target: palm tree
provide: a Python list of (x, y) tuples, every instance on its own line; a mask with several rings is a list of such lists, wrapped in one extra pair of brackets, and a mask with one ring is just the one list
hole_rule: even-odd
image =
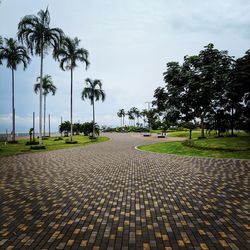
[(117, 113), (117, 115), (120, 119), (121, 117), (121, 128), (122, 126), (122, 116), (121, 111), (120, 109)]
[(121, 127), (124, 126), (124, 118), (126, 114), (124, 109), (120, 109), (117, 113), (117, 115), (120, 119), (121, 117)]
[(79, 48), (80, 42), (80, 41), (76, 36), (74, 39), (68, 38), (70, 37), (65, 37), (63, 40), (61, 48), (60, 48), (54, 53), (54, 57), (58, 59), (60, 62), (60, 66), (63, 71), (68, 70), (72, 71), (71, 72), (71, 87), (70, 94), (71, 92), (70, 99), (70, 112), (71, 132), (71, 140), (72, 142), (73, 128), (73, 71), (77, 66), (76, 62), (79, 61), (85, 63), (86, 67), (86, 71), (89, 64), (88, 57), (88, 51), (83, 48)]
[(145, 128), (145, 122), (146, 124), (148, 114), (148, 110), (147, 109), (143, 109), (140, 114), (141, 114), (141, 117), (143, 117), (143, 125)]
[(54, 51), (58, 49), (64, 34), (62, 30), (58, 28), (50, 28), (50, 15), (47, 7), (46, 10), (40, 10), (37, 14), (37, 16), (33, 15), (27, 15), (22, 18), (18, 25), (18, 38), (21, 42), (25, 44), (30, 51), (32, 55), (34, 54), (40, 56), (41, 63), (40, 64), (40, 87), (39, 104), (40, 102), (39, 109), (39, 144), (42, 145), (42, 90), (43, 68), (43, 60), (45, 55), (49, 48), (53, 48)]
[(88, 79), (85, 79), (86, 87), (85, 86), (82, 92), (82, 100), (86, 100), (84, 99), (86, 98), (90, 99), (91, 104), (93, 107), (93, 137), (95, 137), (95, 101), (97, 101), (101, 98), (102, 101), (104, 101), (106, 96), (105, 93), (102, 88), (102, 82), (99, 80), (98, 79), (92, 80), (90, 78), (86, 78)]
[[(4, 45), (3, 44), (3, 40), (1, 36), (0, 37), (0, 46)], [(2, 65), (2, 56), (0, 52), (0, 65)]]
[(123, 122), (123, 127), (124, 125), (124, 120), (126, 113), (124, 109), (121, 109), (121, 111)]
[(15, 101), (14, 88), (14, 72), (17, 68), (17, 65), (23, 63), (23, 67), (24, 71), (27, 67), (27, 66), (30, 61), (30, 57), (28, 55), (26, 48), (18, 43), (19, 42), (12, 38), (6, 38), (4, 39), (5, 43), (4, 45), (0, 46), (0, 54), (2, 59), (7, 61), (7, 67), (11, 69), (12, 73), (12, 141), (15, 142), (15, 104), (14, 99)]
[(135, 120), (135, 118), (134, 114), (131, 110), (131, 108), (128, 112), (127, 110), (128, 119), (131, 120)]
[(134, 119), (133, 118), (134, 122), (134, 127), (135, 125), (135, 116), (137, 118), (138, 124), (139, 122), (140, 113), (139, 110), (135, 107), (133, 107), (129, 110), (133, 113)]
[[(46, 98), (49, 93), (52, 93), (52, 95), (55, 95), (57, 89), (55, 85), (53, 84), (52, 77), (49, 75), (45, 75), (42, 80), (42, 85), (44, 100), (44, 118), (43, 122), (44, 124), (43, 131), (43, 135), (44, 137), (46, 133), (45, 133), (46, 115)], [(36, 94), (40, 91), (40, 83), (36, 83), (34, 86), (34, 90)], [(37, 80), (38, 82), (40, 79), (40, 77), (38, 77)]]

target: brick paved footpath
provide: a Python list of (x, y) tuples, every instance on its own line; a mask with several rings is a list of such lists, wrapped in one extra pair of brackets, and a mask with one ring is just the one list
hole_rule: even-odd
[(110, 141), (104, 143), (69, 149), (0, 158), (0, 249), (134, 249), (250, 249), (250, 206), (249, 192), (250, 186), (249, 179), (250, 161), (226, 159), (215, 159), (187, 157), (151, 153), (134, 150), (135, 145), (152, 142), (153, 141), (126, 134), (113, 134)]

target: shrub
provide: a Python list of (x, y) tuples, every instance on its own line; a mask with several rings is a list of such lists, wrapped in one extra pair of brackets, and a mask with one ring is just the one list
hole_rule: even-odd
[(19, 142), (17, 141), (8, 141), (9, 144), (17, 144)]
[(37, 145), (35, 146), (31, 146), (30, 149), (34, 150), (38, 150), (45, 149), (47, 148), (43, 145), (39, 146), (41, 145)]
[(29, 141), (24, 144), (26, 145), (38, 145), (40, 143), (36, 141)]
[(59, 141), (64, 139), (61, 137), (57, 137), (59, 138), (55, 138), (54, 141)]
[(67, 144), (77, 144), (79, 142), (75, 141), (67, 140), (64, 142)]

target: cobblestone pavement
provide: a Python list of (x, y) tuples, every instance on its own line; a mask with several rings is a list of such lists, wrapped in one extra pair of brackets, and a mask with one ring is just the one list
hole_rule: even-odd
[(151, 153), (134, 150), (135, 145), (153, 142), (146, 139), (126, 134), (111, 134), (108, 142), (70, 149), (14, 156), (1, 158), (0, 177), (0, 249), (113, 249), (250, 249), (250, 218), (249, 179), (250, 161), (226, 159), (217, 159), (186, 157)]

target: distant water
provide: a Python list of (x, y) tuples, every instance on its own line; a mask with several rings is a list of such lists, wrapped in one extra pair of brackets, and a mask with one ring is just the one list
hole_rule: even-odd
[[(23, 132), (18, 132), (20, 133), (16, 133), (16, 137), (29, 137), (29, 133), (25, 132), (27, 133)], [(58, 136), (61, 134), (57, 132), (51, 132), (50, 135), (53, 136)], [(6, 133), (0, 133), (0, 138), (6, 138)], [(9, 133), (7, 135), (9, 139), (11, 136), (11, 134)], [(39, 133), (35, 133), (35, 137), (39, 136)], [(46, 133), (46, 137), (48, 134), (49, 133)]]

